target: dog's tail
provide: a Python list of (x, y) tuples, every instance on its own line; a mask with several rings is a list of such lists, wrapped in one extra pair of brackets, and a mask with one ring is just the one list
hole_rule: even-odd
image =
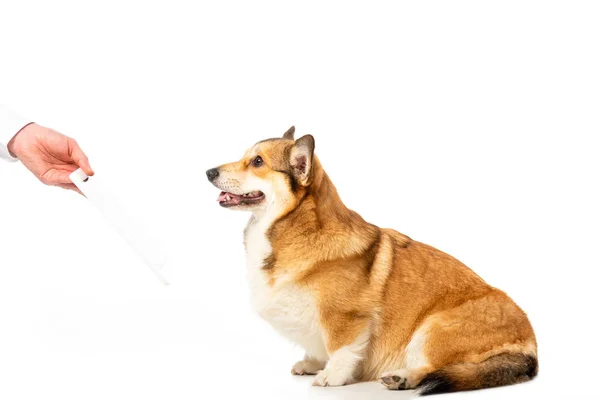
[(421, 395), (426, 395), (450, 392), (480, 389), (513, 384), (532, 380), (538, 373), (538, 363), (537, 356), (520, 353), (503, 353), (491, 357), (479, 363), (458, 363), (445, 366), (426, 375), (416, 388), (417, 392)]

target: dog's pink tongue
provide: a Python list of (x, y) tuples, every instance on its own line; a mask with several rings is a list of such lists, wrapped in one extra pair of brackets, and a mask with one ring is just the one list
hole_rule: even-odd
[(241, 201), (241, 197), (237, 195), (228, 192), (222, 191), (217, 200), (219, 202), (225, 202), (229, 204), (239, 204)]
[(223, 191), (222, 191), (219, 196), (217, 200), (219, 202), (225, 201), (226, 200), (227, 192)]

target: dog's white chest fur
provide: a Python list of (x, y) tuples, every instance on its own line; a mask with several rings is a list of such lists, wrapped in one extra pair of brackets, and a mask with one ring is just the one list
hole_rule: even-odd
[(315, 301), (309, 292), (280, 276), (272, 286), (269, 282), (268, 272), (262, 269), (264, 265), (264, 260), (272, 253), (272, 247), (265, 234), (273, 220), (266, 215), (259, 218), (251, 218), (246, 230), (246, 245), (248, 274), (253, 306), (257, 312), (285, 337), (300, 345), (312, 356), (327, 361), (327, 355), (323, 342)]

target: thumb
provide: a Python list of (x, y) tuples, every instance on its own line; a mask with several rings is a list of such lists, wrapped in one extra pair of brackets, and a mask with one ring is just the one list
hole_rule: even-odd
[(94, 172), (90, 166), (88, 158), (82, 150), (74, 139), (69, 138), (69, 154), (77, 166), (82, 169), (84, 173), (89, 176), (93, 176)]

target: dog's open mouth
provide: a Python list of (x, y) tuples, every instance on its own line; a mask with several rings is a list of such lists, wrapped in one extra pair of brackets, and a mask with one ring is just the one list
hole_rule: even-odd
[(260, 203), (265, 197), (264, 193), (260, 191), (255, 191), (241, 195), (237, 195), (229, 192), (222, 191), (219, 196), (217, 200), (221, 206), (226, 207), (241, 205), (248, 205)]

